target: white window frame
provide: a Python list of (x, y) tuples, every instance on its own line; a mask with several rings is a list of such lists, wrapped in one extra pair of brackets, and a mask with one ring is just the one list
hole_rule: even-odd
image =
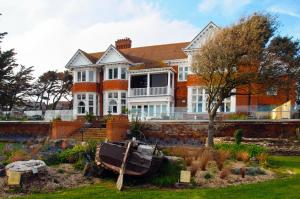
[[(96, 71), (94, 70), (77, 70), (79, 71), (75, 71), (76, 77), (75, 79), (74, 77), (74, 82), (78, 83), (82, 82), (96, 82)], [(92, 76), (89, 75), (92, 74)], [(92, 79), (89, 78), (92, 77)], [(86, 75), (83, 75), (84, 74)], [(84, 78), (84, 81), (83, 80)]]
[[(117, 67), (113, 67), (111, 68), (107, 68), (108, 73), (106, 74), (108, 74), (107, 78), (108, 80), (112, 80), (119, 79), (118, 75), (119, 77), (119, 68)], [(110, 79), (110, 71), (112, 71), (112, 76)]]
[[(208, 96), (207, 91), (204, 87), (191, 87), (189, 91), (190, 92), (191, 92), (189, 96), (190, 96), (190, 111), (188, 112), (195, 113), (207, 113), (207, 100)], [(232, 112), (235, 110), (233, 102), (234, 103), (235, 103), (234, 99), (231, 97), (224, 99), (221, 106), (219, 107), (218, 112), (220, 112), (227, 113)], [(201, 104), (200, 106), (198, 105)], [(222, 109), (223, 106), (223, 111)]]
[[(99, 98), (97, 93), (86, 92), (88, 93), (76, 93), (75, 95), (76, 103), (73, 104), (76, 106), (76, 114), (79, 115), (84, 115), (87, 113), (92, 112), (94, 116), (95, 115), (98, 115), (99, 111), (98, 109), (97, 111), (98, 105), (97, 107), (98, 101), (97, 101)], [(79, 111), (79, 103), (82, 102), (85, 104), (84, 109), (84, 114), (81, 109), (81, 111)], [(75, 100), (74, 101), (75, 103)]]
[(187, 81), (187, 79), (189, 68), (188, 66), (179, 66), (178, 69), (178, 80), (179, 82), (186, 81)]
[[(121, 67), (120, 72), (121, 70), (120, 75), (120, 79), (126, 80), (127, 78), (127, 69), (125, 67)], [(124, 77), (121, 76), (124, 75)]]

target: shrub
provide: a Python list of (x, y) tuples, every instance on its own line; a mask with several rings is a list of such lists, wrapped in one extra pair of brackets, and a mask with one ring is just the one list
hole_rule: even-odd
[(85, 166), (86, 162), (85, 158), (83, 157), (81, 157), (75, 162), (74, 167), (75, 169), (79, 170), (83, 170)]
[(193, 157), (187, 157), (185, 158), (186, 166), (191, 166), (192, 162), (194, 159)]
[(227, 178), (229, 176), (230, 172), (231, 171), (227, 168), (224, 168), (220, 173), (220, 178), (223, 179)]
[(20, 150), (17, 150), (13, 152), (12, 153), (9, 159), (10, 162), (21, 161), (30, 160), (31, 158), (29, 154), (24, 151)]
[(61, 163), (60, 155), (58, 153), (54, 153), (50, 155), (43, 159), (43, 160), (46, 164), (46, 165), (50, 166), (52, 165), (56, 165)]
[(267, 151), (267, 149), (265, 147), (253, 144), (239, 144), (241, 145), (233, 144), (224, 143), (222, 144), (215, 144), (214, 147), (215, 149), (220, 150), (224, 150), (228, 151), (233, 155), (231, 156), (236, 157), (236, 154), (241, 151), (249, 152), (248, 153), (251, 158), (252, 157), (256, 157), (260, 154), (262, 153), (266, 153)]
[[(159, 186), (167, 186), (174, 185), (179, 180), (180, 176), (180, 171), (184, 169), (184, 165), (182, 161), (172, 162), (172, 163), (166, 160), (164, 160), (157, 173), (149, 177), (149, 181), (148, 182), (154, 185)], [(142, 180), (145, 181), (145, 179)]]
[(214, 159), (216, 163), (219, 170), (223, 170), (222, 169), (224, 165), (225, 159), (226, 161), (229, 157), (230, 158), (231, 155), (229, 151), (222, 150), (218, 150), (214, 152)]
[(88, 111), (84, 117), (86, 121), (90, 122), (94, 120), (95, 119), (95, 115), (94, 117), (93, 113), (88, 113)]
[(93, 140), (88, 140), (87, 143), (85, 150), (85, 152), (89, 159), (90, 158), (92, 162), (95, 158), (96, 150), (98, 144), (97, 141)]
[(63, 151), (59, 154), (60, 161), (63, 163), (73, 163), (77, 162), (80, 158), (84, 156), (85, 151), (85, 147), (81, 145), (76, 145), (71, 149), (67, 149)]
[(199, 160), (200, 164), (200, 167), (202, 171), (205, 171), (208, 163), (208, 161), (212, 159), (212, 155), (210, 150), (209, 149), (205, 149), (201, 155), (197, 160)]
[(199, 160), (195, 160), (191, 162), (190, 171), (191, 171), (191, 175), (194, 176), (195, 176), (195, 175), (200, 168), (201, 166), (201, 164)]
[(59, 115), (52, 120), (54, 121), (62, 121), (61, 116)]
[(132, 117), (132, 121), (131, 121), (129, 129), (130, 129), (130, 134), (128, 136), (129, 140), (130, 139), (134, 137), (140, 140), (142, 139), (143, 133), (142, 133), (145, 127), (144, 123), (142, 123), (140, 119), (139, 120), (138, 115), (134, 120)]
[(242, 152), (238, 152), (236, 155), (236, 159), (240, 161), (248, 162), (249, 160), (249, 153), (245, 151), (240, 151)]
[(211, 173), (207, 172), (204, 174), (204, 178), (207, 179), (211, 179), (213, 176)]
[(240, 144), (242, 141), (243, 134), (243, 130), (241, 129), (237, 129), (236, 131), (235, 129), (234, 135), (235, 139), (235, 143), (238, 145), (240, 145)]
[(259, 162), (259, 164), (264, 165), (267, 163), (268, 154), (264, 152), (259, 154), (256, 156), (256, 157)]

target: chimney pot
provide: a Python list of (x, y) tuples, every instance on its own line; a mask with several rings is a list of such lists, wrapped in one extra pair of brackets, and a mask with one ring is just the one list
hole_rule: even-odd
[(130, 40), (132, 39), (125, 37), (127, 38), (119, 39), (116, 41), (115, 42), (115, 47), (118, 49), (124, 49), (131, 48), (132, 41)]

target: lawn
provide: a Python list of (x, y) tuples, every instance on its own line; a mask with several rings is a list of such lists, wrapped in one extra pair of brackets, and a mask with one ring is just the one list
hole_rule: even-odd
[(210, 198), (240, 198), (250, 199), (257, 198), (262, 198), (266, 199), (271, 198), (288, 198), (286, 199), (300, 198), (300, 157), (292, 157), (274, 156), (270, 158), (270, 166), (286, 176), (289, 171), (295, 172), (296, 174), (283, 178), (255, 184), (232, 186), (224, 188), (218, 188), (214, 189), (210, 188), (204, 188), (180, 190), (170, 189), (160, 189), (130, 188), (126, 188), (126, 190), (122, 192), (117, 191), (114, 184), (110, 182), (107, 182), (96, 185), (68, 190), (63, 190), (58, 192), (46, 194), (35, 194), (22, 198), (27, 198), (31, 199), (38, 198), (42, 198), (46, 199), (50, 198), (63, 199), (70, 198), (74, 199), (113, 198), (146, 198), (144, 199), (156, 198), (165, 199), (170, 198), (174, 199), (189, 198), (193, 199)]

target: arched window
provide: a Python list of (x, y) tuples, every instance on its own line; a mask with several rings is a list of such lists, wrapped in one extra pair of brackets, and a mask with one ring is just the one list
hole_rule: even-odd
[(117, 104), (116, 100), (110, 100), (109, 105), (109, 112), (112, 113), (117, 113)]
[(79, 102), (77, 108), (78, 106), (78, 114), (85, 114), (85, 103), (82, 101)]

